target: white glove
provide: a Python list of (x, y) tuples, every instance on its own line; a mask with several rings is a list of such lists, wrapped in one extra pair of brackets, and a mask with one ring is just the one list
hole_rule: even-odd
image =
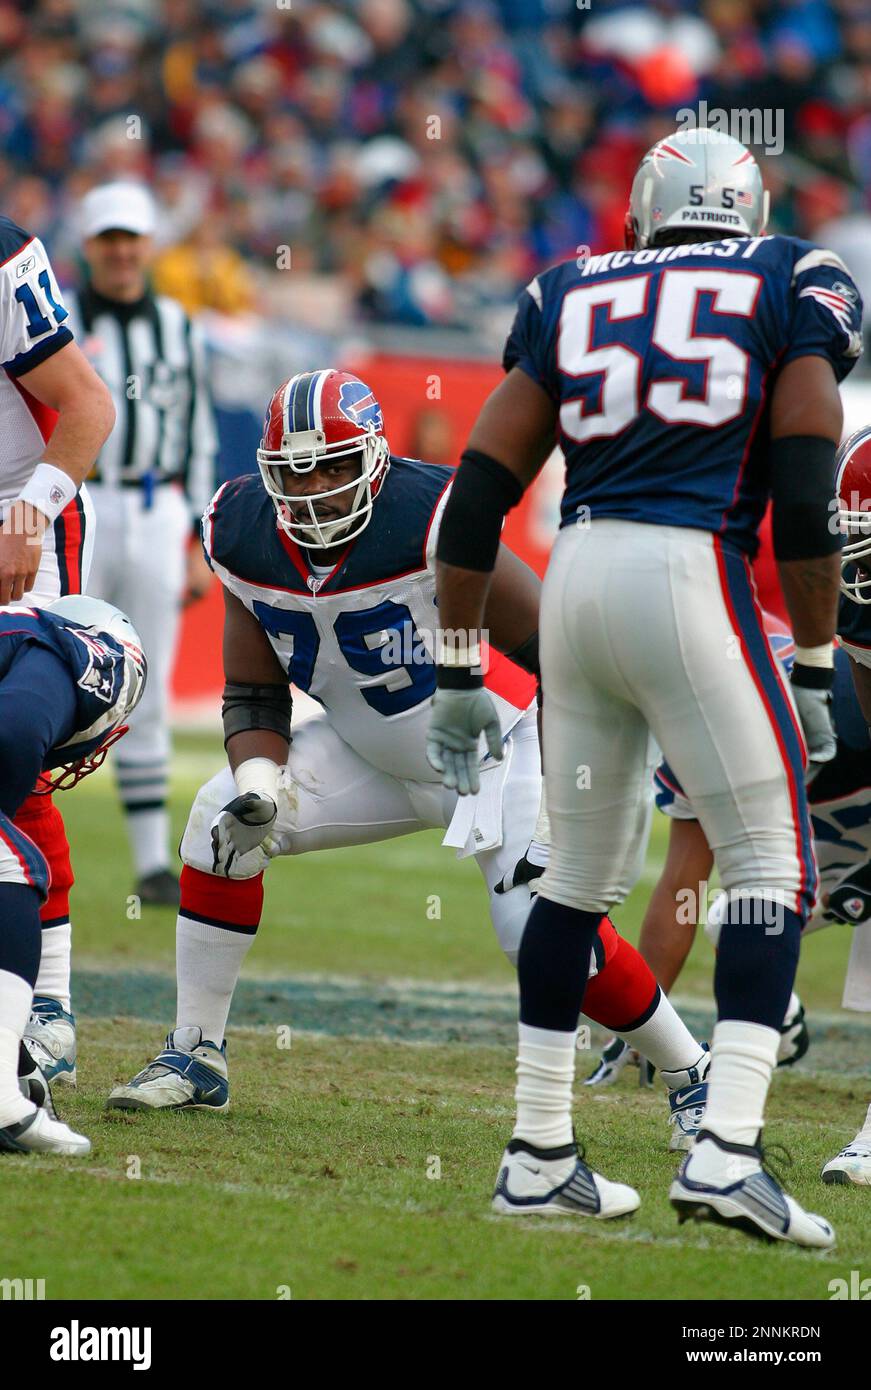
[(437, 689), (433, 698), (425, 755), (432, 768), (440, 774), (444, 786), (462, 796), (477, 794), (480, 788), (479, 767), (479, 737), (483, 732), (491, 757), (500, 762), (504, 754), (499, 718), (489, 693), (481, 686), (468, 689)]
[(252, 791), (239, 796), (226, 805), (211, 824), (211, 839), (213, 851), (213, 873), (228, 877), (234, 861), (259, 846), (269, 855), (277, 852), (277, 842), (269, 835), (277, 818), (277, 804), (271, 797)]

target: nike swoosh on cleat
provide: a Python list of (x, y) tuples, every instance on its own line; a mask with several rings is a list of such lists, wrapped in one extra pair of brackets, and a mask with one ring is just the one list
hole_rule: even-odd
[(696, 1084), (685, 1092), (679, 1093), (672, 1097), (672, 1103), (673, 1107), (677, 1108), (698, 1097), (700, 1087)]

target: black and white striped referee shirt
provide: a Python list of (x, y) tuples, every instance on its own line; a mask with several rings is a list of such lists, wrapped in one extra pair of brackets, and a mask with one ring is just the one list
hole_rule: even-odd
[(116, 412), (116, 423), (97, 460), (89, 480), (113, 486), (142, 486), (145, 490), (171, 481), (182, 484), (191, 506), (192, 521), (197, 522), (214, 491), (217, 441), (200, 332), (177, 300), (148, 293), (130, 305), (109, 299), (88, 285), (81, 291), (65, 290), (65, 300), (76, 341), (111, 392)]

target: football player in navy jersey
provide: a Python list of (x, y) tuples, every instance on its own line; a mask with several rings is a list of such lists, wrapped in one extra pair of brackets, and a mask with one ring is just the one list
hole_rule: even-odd
[[(390, 455), (379, 404), (367, 384), (347, 373), (324, 369), (295, 376), (279, 386), (268, 407), (257, 475), (229, 482), (216, 494), (204, 518), (204, 549), (225, 590), (224, 729), (229, 765), (198, 792), (182, 842), (181, 902), (177, 928), (178, 1020), (161, 1053), (129, 1082), (112, 1090), (111, 1108), (227, 1110), (229, 1094), (223, 1041), (233, 991), (262, 914), (264, 871), (273, 857), (386, 840), (430, 826), (448, 830), (443, 842), (476, 859), (486, 882), (496, 934), (509, 959), (515, 961), (531, 898), (530, 883), (540, 876), (547, 854), (546, 815), (540, 816), (541, 776), (534, 689), (537, 670), (538, 578), (508, 551), (501, 554), (486, 615), (491, 644), (525, 669), (487, 675), (496, 718), (483, 759), (474, 759), (480, 795), (464, 799), (444, 788), (425, 758), (425, 736), (435, 679), (432, 649), (440, 640), (435, 602), (434, 549), (453, 471)], [(584, 971), (593, 976), (585, 1002), (587, 1015), (652, 1052), (669, 1089), (673, 1135), (685, 1141), (689, 1099), (703, 1090), (707, 1056), (680, 1020), (635, 949), (604, 922)], [(291, 729), (290, 680), (322, 707)]]
[(90, 1152), (90, 1142), (56, 1119), (48, 1083), (22, 1043), (30, 1015), (41, 950), (40, 909), (51, 883), (47, 861), (33, 840), (13, 821), (18, 808), (42, 777), (41, 793), (72, 785), (101, 764), (110, 745), (124, 732), (123, 721), (139, 701), (147, 671), (138, 636), (125, 615), (107, 603), (79, 596), (63, 597), (41, 609), (0, 608), (0, 1150), (78, 1155)]
[[(494, 1205), (511, 1214), (573, 1202), (580, 1215), (625, 1211), (625, 1190), (595, 1177), (577, 1155), (571, 1116), (575, 1029), (585, 990), (582, 970), (600, 922), (623, 894), (628, 864), (640, 865), (646, 829), (638, 813), (649, 777), (651, 734), (693, 801), (730, 899), (714, 973), (718, 1012), (705, 1123), (669, 1192), (680, 1216), (721, 1221), (762, 1236), (827, 1249), (835, 1239), (828, 1221), (803, 1211), (764, 1168), (760, 1140), (764, 1106), (795, 974), (801, 929), (815, 899), (816, 873), (804, 785), (805, 763), (823, 765), (837, 750), (829, 705), (841, 538), (830, 524), (835, 451), (843, 423), (838, 384), (860, 355), (861, 298), (844, 264), (827, 250), (789, 237), (764, 235), (767, 200), (753, 155), (732, 138), (702, 128), (663, 139), (645, 156), (632, 183), (625, 250), (557, 266), (540, 276), (523, 292), (505, 353), (506, 377), (485, 404), (462, 460), (440, 530), (437, 587), (442, 624), (470, 636), (466, 662), (439, 665), (429, 744), (432, 762), (455, 787), (494, 711), (476, 669), (476, 642), (504, 516), (536, 475), (557, 440), (567, 458), (562, 518), (542, 594), (543, 754), (552, 831), (552, 852), (519, 950), (520, 1030), (516, 1128), (500, 1166)], [(765, 640), (750, 572), (758, 527), (770, 498), (777, 565), (798, 648), (789, 687)]]

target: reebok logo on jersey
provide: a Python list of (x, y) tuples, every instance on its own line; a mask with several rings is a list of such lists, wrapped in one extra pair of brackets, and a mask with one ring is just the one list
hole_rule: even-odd
[(23, 261), (19, 263), (16, 269), (16, 278), (22, 278), (32, 270), (36, 264), (36, 255), (31, 255)]

